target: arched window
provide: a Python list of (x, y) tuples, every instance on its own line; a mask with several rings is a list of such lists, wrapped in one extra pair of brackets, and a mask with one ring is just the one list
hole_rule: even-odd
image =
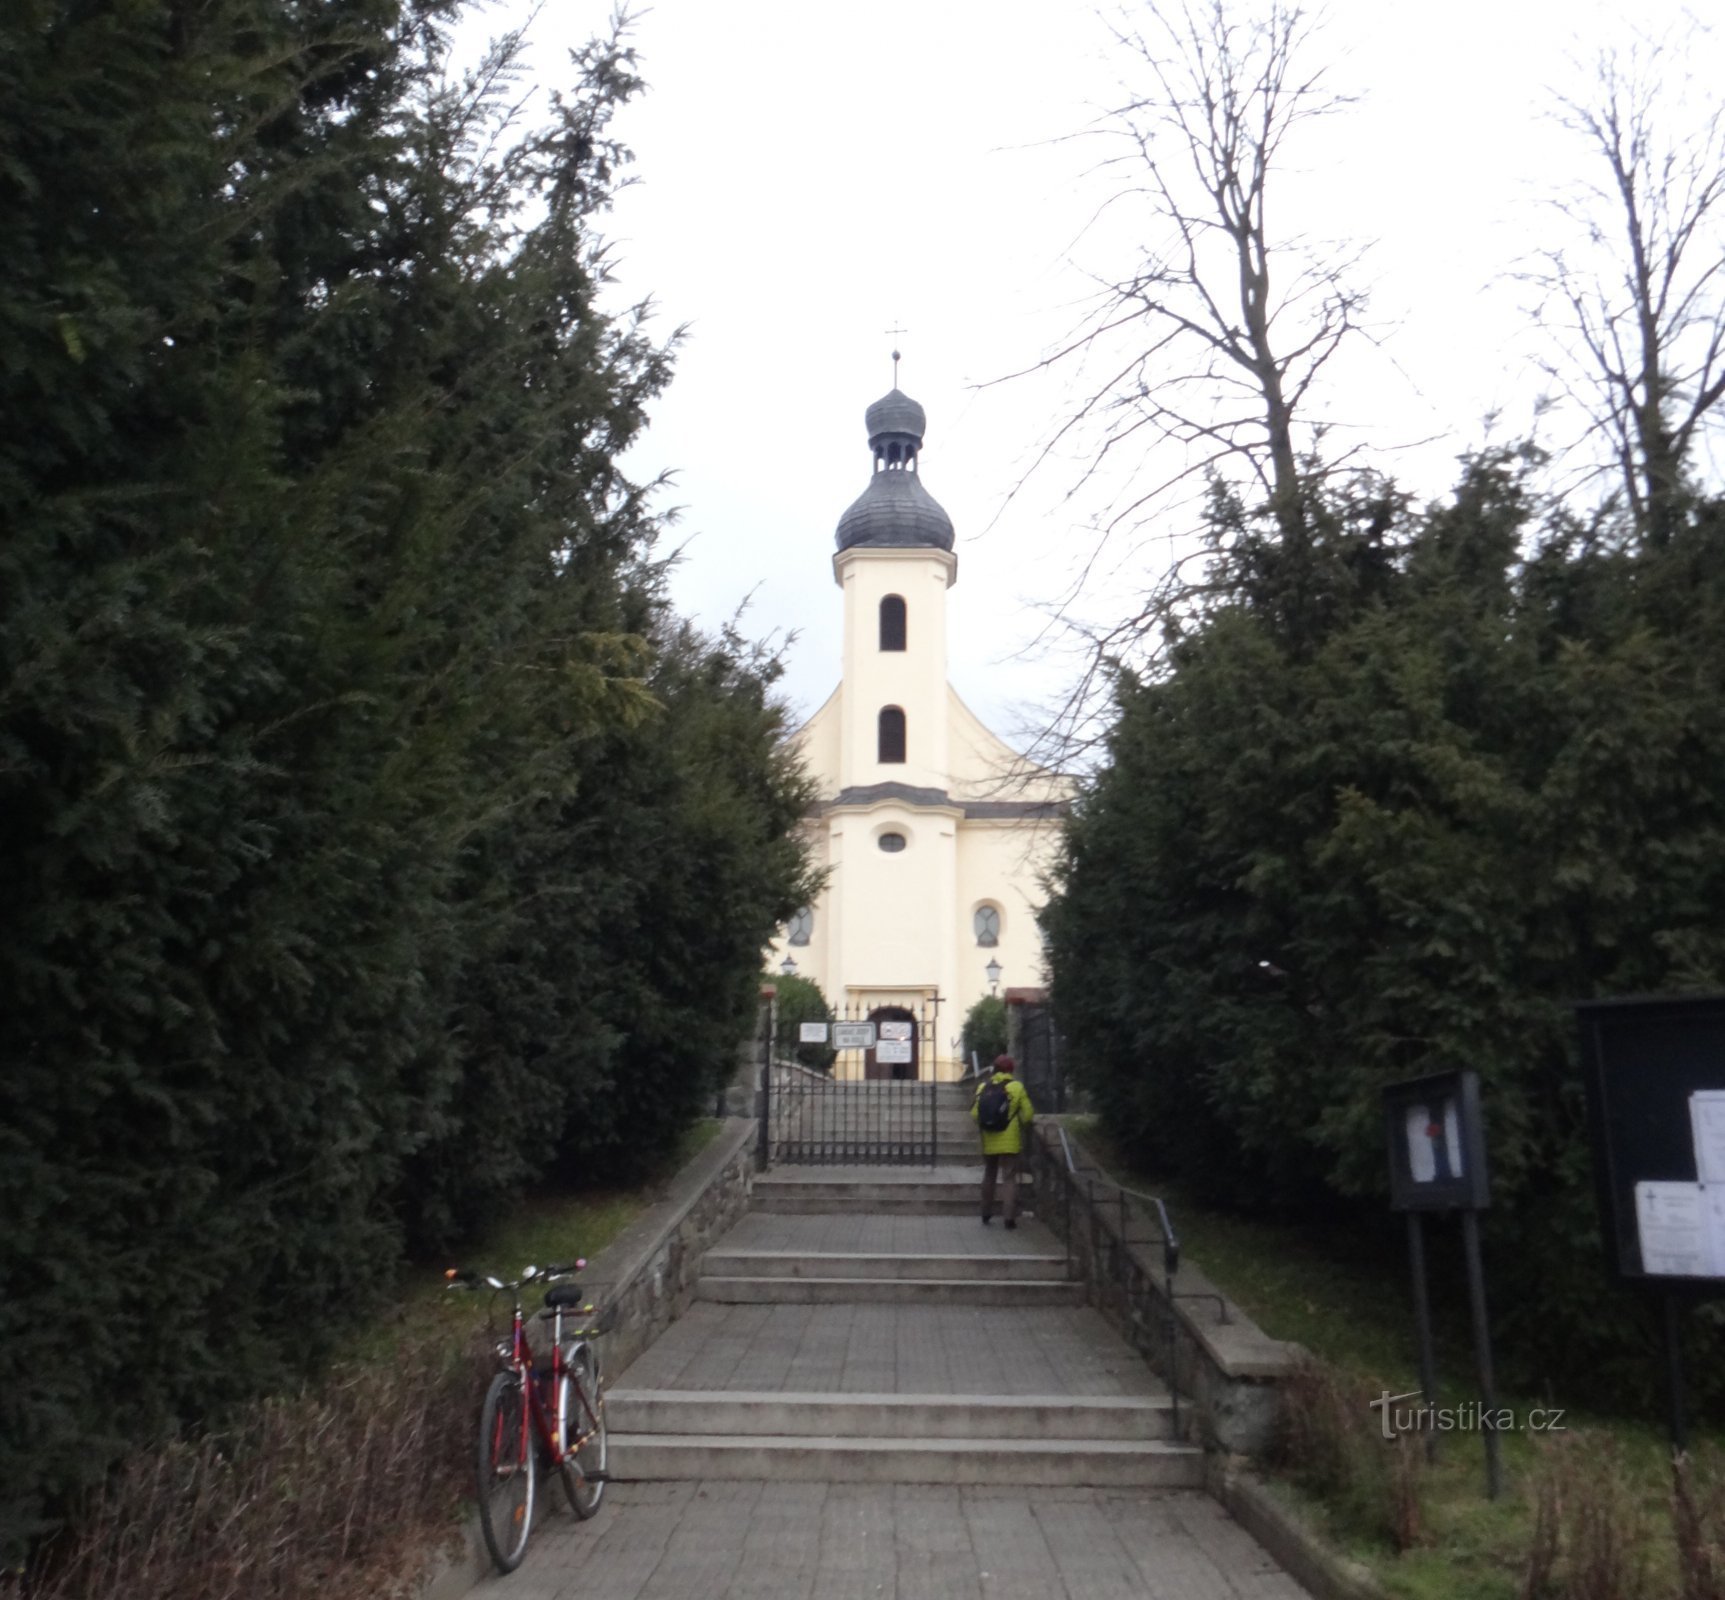
[(878, 719), (878, 761), (882, 763), (904, 763), (906, 759), (906, 724), (903, 710), (895, 706), (887, 706), (880, 711)]
[(985, 904), (978, 907), (973, 916), (973, 927), (976, 943), (980, 947), (991, 948), (999, 946), (1000, 912), (995, 906)]
[(804, 907), (793, 916), (787, 926), (788, 943), (793, 946), (807, 946), (811, 942), (813, 923), (813, 915), (812, 908)]
[(879, 608), (879, 647), (881, 651), (904, 652), (907, 646), (906, 602), (899, 595), (887, 595), (881, 600)]
[(899, 853), (906, 849), (907, 842), (903, 834), (896, 832), (885, 832), (880, 835), (877, 842), (880, 850), (887, 853)]

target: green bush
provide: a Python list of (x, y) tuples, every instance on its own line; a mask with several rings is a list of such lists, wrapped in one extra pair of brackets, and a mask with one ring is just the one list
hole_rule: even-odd
[(776, 1053), (782, 1059), (794, 1059), (806, 1067), (823, 1072), (829, 1071), (837, 1055), (830, 1043), (823, 1045), (801, 1043), (799, 1039), (800, 1024), (804, 1022), (821, 1022), (830, 1025), (833, 1019), (832, 1012), (819, 985), (812, 980), (798, 976), (775, 975), (769, 979), (776, 991), (777, 1036)]
[(973, 1060), (979, 1060), (984, 1069), (988, 1068), (996, 1057), (1007, 1052), (1009, 1041), (1008, 1016), (1005, 1001), (997, 996), (983, 996), (967, 1011), (962, 1030), (962, 1048), (967, 1069)]
[[(1584, 1382), (1591, 1401), (1647, 1402), (1656, 1373), (1643, 1306), (1606, 1280), (1570, 1003), (1598, 995), (1697, 991), (1725, 984), (1725, 506), (1698, 503), (1666, 545), (1651, 547), (1537, 511), (1510, 459), (1472, 461), (1450, 503), (1417, 511), (1381, 485), (1331, 486), (1307, 550), (1291, 551), (1236, 505), (1217, 505), (1215, 580), (1207, 609), (1183, 628), (1161, 677), (1120, 680), (1107, 760), (1076, 807), (1046, 924), (1054, 998), (1077, 1068), (1135, 1159), (1228, 1204), (1269, 1206), (1341, 1198), (1381, 1208), (1387, 1192), (1380, 1093), (1386, 1082), (1451, 1068), (1477, 1069), (1483, 1085), (1494, 1204), (1486, 1217), (1488, 1259), (1515, 1264), (1492, 1280), (1494, 1329), (1517, 1382)], [(1699, 1385), (1725, 1395), (1699, 1316), (1690, 1320)]]
[(23, 0), (0, 15), (6, 291), (0, 329), (0, 852), (0, 1215), (0, 1563), (18, 1551), (131, 1446), (204, 1424), (316, 1367), (403, 1259), (493, 1215), (558, 1158), (596, 1174), (665, 1148), (704, 1104), (747, 1024), (761, 943), (811, 892), (793, 832), (806, 792), (783, 747), (773, 660), (729, 633), (703, 638), (669, 615), (649, 493), (616, 466), (671, 370), (641, 311), (606, 314), (594, 298), (614, 269), (594, 228), (626, 161), (608, 119), (638, 87), (629, 51), (610, 39), (577, 54), (576, 83), (539, 129), (516, 123), (507, 48), (464, 86), (441, 83), (454, 0), (73, 7)]

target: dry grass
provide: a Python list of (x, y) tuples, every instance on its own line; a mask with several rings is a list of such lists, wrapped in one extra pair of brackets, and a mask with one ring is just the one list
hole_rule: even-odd
[(1673, 1458), (1668, 1526), (1661, 1509), (1642, 1493), (1617, 1441), (1607, 1434), (1580, 1432), (1553, 1436), (1543, 1443), (1533, 1488), (1535, 1512), (1518, 1600), (1725, 1600), (1725, 1465), (1715, 1454), (1699, 1461), (1685, 1454)]
[(1417, 1436), (1404, 1434), (1388, 1441), (1383, 1436), (1379, 1413), (1370, 1406), (1377, 1393), (1364, 1381), (1324, 1362), (1303, 1361), (1286, 1387), (1273, 1463), (1299, 1486), (1324, 1501), (1351, 1532), (1370, 1540), (1385, 1540), (1399, 1553), (1421, 1544), (1426, 1538), (1424, 1442)]
[(1679, 1600), (1725, 1600), (1725, 1462), (1716, 1453), (1699, 1461), (1686, 1453), (1675, 1458), (1673, 1468), (1672, 1512), (1681, 1587)]
[(452, 1349), (445, 1333), (408, 1330), (391, 1358), (336, 1371), (314, 1390), (249, 1406), (226, 1430), (133, 1454), (69, 1529), (42, 1551), (26, 1577), (0, 1587), (9, 1600), (85, 1600), (122, 1595), (132, 1600), (377, 1600), (407, 1591), (460, 1533), (460, 1504), (470, 1490), (473, 1426), (480, 1373), (495, 1360), (477, 1346)]

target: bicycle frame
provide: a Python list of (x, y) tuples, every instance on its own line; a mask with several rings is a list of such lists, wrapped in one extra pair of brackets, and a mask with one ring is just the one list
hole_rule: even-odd
[[(503, 1368), (516, 1373), (525, 1395), (516, 1454), (522, 1460), (531, 1444), (531, 1429), (535, 1429), (553, 1467), (560, 1467), (602, 1426), (597, 1409), (598, 1395), (591, 1395), (565, 1359), (563, 1329), (564, 1305), (549, 1307), (552, 1320), (551, 1360), (548, 1372), (538, 1369), (527, 1337), (521, 1290), (528, 1284), (567, 1276), (586, 1268), (582, 1258), (569, 1265), (527, 1269), (525, 1276), (513, 1283), (452, 1268), (445, 1275), (451, 1288), (489, 1287), (494, 1293), (509, 1292), (512, 1297), (511, 1333), (508, 1343), (496, 1347)], [(541, 1394), (540, 1377), (548, 1378), (551, 1394), (560, 1412), (563, 1405), (562, 1378), (568, 1375), (581, 1412), (577, 1418), (552, 1414)], [(500, 1456), (503, 1439), (493, 1440), (493, 1451)], [(590, 1313), (594, 1308), (587, 1304), (579, 1309)], [(585, 1348), (585, 1338), (572, 1348)], [(571, 1436), (571, 1421), (578, 1423)]]
[[(510, 1344), (507, 1353), (499, 1346), (504, 1365), (518, 1374), (528, 1401), (521, 1414), (522, 1437), (519, 1445), (523, 1452), (531, 1445), (527, 1433), (530, 1418), (553, 1466), (559, 1468), (567, 1457), (577, 1451), (599, 1424), (593, 1398), (565, 1359), (562, 1333), (563, 1307), (554, 1307), (550, 1367), (544, 1374), (536, 1367), (527, 1337), (521, 1301), (517, 1292), (513, 1310)], [(563, 1413), (565, 1395), (560, 1379), (571, 1376), (570, 1389), (581, 1414), (578, 1420)], [(541, 1396), (541, 1375), (549, 1379), (549, 1391), (560, 1413), (554, 1416)], [(570, 1425), (575, 1419), (581, 1424), (572, 1437)]]

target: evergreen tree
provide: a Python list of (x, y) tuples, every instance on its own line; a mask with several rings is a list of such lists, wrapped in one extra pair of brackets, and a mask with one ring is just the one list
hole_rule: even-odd
[(1154, 683), (1122, 679), (1107, 760), (1075, 814), (1046, 924), (1061, 1022), (1109, 1117), (1147, 1162), (1228, 1203), (1341, 1201), (1377, 1209), (1386, 1191), (1379, 1092), (1386, 1082), (1446, 1068), (1475, 1068), (1484, 1081), (1494, 1199), (1488, 1239), (1519, 1242), (1516, 1275), (1494, 1290), (1494, 1317), (1521, 1372), (1571, 1373), (1629, 1394), (1647, 1379), (1637, 1307), (1605, 1292), (1570, 1004), (1589, 995), (1716, 988), (1725, 977), (1725, 934), (1717, 920), (1725, 782), (1717, 507), (1696, 507), (1670, 545), (1640, 545), (1556, 515), (1539, 527), (1516, 461), (1496, 455), (1471, 461), (1450, 503), (1415, 512), (1373, 486), (1353, 508), (1332, 506), (1308, 568), (1288, 582), (1286, 547), (1234, 524), (1218, 535), (1228, 592), (1174, 650), (1170, 672)]
[(0, 813), (0, 881), (9, 911), (0, 940), (0, 1214), (0, 1549), (14, 1550), (129, 1443), (219, 1417), (227, 1403), (313, 1366), (415, 1243), (440, 1242), (541, 1175), (560, 1149), (650, 1152), (669, 1143), (744, 1030), (761, 942), (807, 892), (790, 830), (803, 798), (779, 742), (771, 663), (732, 638), (699, 642), (668, 618), (653, 572), (650, 497), (615, 465), (670, 371), (641, 309), (609, 315), (596, 303), (611, 270), (595, 226), (627, 158), (608, 121), (638, 85), (629, 50), (612, 38), (577, 56), (577, 84), (540, 129), (513, 126), (512, 40), (461, 84), (444, 81), (442, 32), (458, 0), (222, 0), (96, 8), (23, 0), (0, 17), (0, 225), (9, 241), (0, 318)]

